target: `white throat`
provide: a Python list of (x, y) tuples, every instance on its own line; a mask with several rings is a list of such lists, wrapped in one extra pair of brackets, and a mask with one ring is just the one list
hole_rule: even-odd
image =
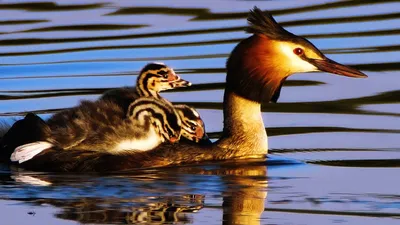
[(217, 142), (220, 147), (232, 149), (237, 149), (241, 152), (251, 154), (267, 154), (268, 150), (268, 139), (261, 113), (261, 106), (259, 103), (250, 101), (231, 92), (225, 92), (224, 117), (224, 137)]

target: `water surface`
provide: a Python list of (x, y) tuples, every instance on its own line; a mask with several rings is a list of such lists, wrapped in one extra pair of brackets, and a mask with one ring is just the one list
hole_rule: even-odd
[(248, 36), (243, 30), (248, 10), (255, 5), (270, 10), (277, 20), (290, 31), (305, 36), (333, 60), (356, 67), (369, 75), (369, 79), (353, 79), (321, 73), (292, 75), (285, 84), (278, 104), (263, 105), (263, 116), (269, 137), (270, 157), (269, 161), (253, 161), (222, 163), (138, 171), (108, 175), (39, 173), (9, 168), (4, 165), (0, 171), (0, 214), (4, 224), (68, 224), (86, 223), (97, 224), (117, 223), (188, 224), (398, 224), (400, 216), (400, 193), (398, 177), (400, 162), (400, 53), (400, 3), (395, 1), (169, 1), (118, 1), (106, 0), (85, 2), (55, 1), (0, 1), (0, 118), (10, 124), (31, 110), (46, 118), (56, 111), (74, 106), (82, 99), (96, 99), (104, 90), (133, 84), (140, 68), (150, 61), (161, 61), (174, 68), (183, 78), (195, 84), (190, 88), (171, 91), (162, 95), (176, 103), (189, 104), (199, 109), (212, 138), (217, 138), (222, 130), (222, 99), (225, 77), (225, 62), (231, 50), (242, 39)]

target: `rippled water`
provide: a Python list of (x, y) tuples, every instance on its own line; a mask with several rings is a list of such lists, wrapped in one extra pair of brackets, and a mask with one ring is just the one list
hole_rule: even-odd
[(352, 79), (320, 73), (298, 74), (290, 77), (282, 91), (279, 103), (263, 105), (263, 114), (271, 146), (269, 163), (256, 161), (139, 171), (123, 174), (97, 175), (36, 173), (3, 166), (0, 172), (0, 215), (4, 224), (65, 224), (88, 223), (137, 223), (142, 220), (152, 224), (165, 223), (196, 224), (400, 224), (400, 188), (398, 178), (400, 162), (400, 3), (396, 1), (139, 1), (86, 1), (82, 3), (66, 1), (5, 1), (0, 1), (0, 118), (10, 123), (30, 110), (46, 118), (55, 111), (74, 106), (82, 99), (95, 99), (107, 89), (133, 84), (138, 71), (146, 62), (161, 61), (173, 67), (184, 78), (195, 83), (192, 87), (168, 92), (163, 95), (174, 102), (183, 102), (198, 108), (212, 137), (217, 138), (222, 129), (222, 98), (225, 76), (225, 60), (235, 44), (248, 35), (243, 32), (248, 10), (255, 5), (270, 10), (277, 20), (290, 31), (308, 38), (328, 56), (341, 63), (352, 65), (369, 75), (369, 79)]

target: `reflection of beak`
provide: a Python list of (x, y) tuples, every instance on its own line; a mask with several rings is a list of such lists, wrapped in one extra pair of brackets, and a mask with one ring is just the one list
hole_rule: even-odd
[(302, 58), (315, 66), (320, 70), (326, 72), (355, 78), (365, 78), (368, 76), (358, 70), (338, 63), (328, 58), (322, 59), (315, 59), (305, 58), (306, 57)]
[(192, 85), (191, 83), (187, 81), (180, 78), (179, 79), (171, 82), (174, 88), (183, 87), (187, 87)]
[(212, 143), (207, 134), (205, 132), (203, 136), (199, 141), (199, 144), (211, 144)]

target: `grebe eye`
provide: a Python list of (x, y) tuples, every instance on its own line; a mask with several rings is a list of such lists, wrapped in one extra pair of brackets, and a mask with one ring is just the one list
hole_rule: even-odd
[(196, 127), (195, 126), (191, 126), (191, 130), (194, 131), (196, 130)]
[(297, 55), (303, 55), (304, 54), (304, 50), (301, 48), (296, 48), (292, 51)]

